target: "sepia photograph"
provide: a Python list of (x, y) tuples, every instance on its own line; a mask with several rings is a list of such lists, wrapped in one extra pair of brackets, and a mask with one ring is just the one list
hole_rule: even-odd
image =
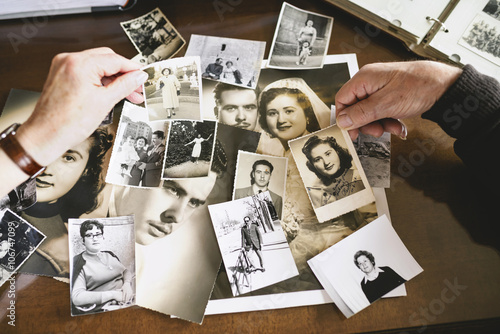
[[(366, 226), (355, 232), (349, 237), (339, 242), (308, 261), (314, 273), (334, 302), (347, 318), (357, 313), (382, 297), (389, 297), (388, 294), (423, 271), (400, 239), (387, 217), (383, 215)], [(391, 297), (406, 296), (406, 291), (402, 289), (402, 293), (390, 295)]]
[(113, 217), (94, 219), (69, 219), (68, 230), (70, 238), (69, 244), (70, 266), (71, 271), (70, 282), (71, 315), (75, 316), (115, 310), (135, 305), (135, 274), (134, 219), (134, 216)]
[(298, 272), (279, 220), (273, 219), (271, 213), (273, 209), (269, 210), (273, 205), (269, 191), (229, 202), (211, 205), (208, 207), (223, 260), (228, 279), (234, 296), (241, 295), (276, 283), (298, 275)]
[[(46, 236), (45, 240), (25, 262), (19, 269), (19, 272), (47, 276), (69, 278), (68, 240), (67, 223), (69, 218), (88, 217), (101, 217), (106, 215), (109, 195), (111, 187), (104, 182), (105, 174), (107, 169), (116, 128), (112, 124), (105, 126), (100, 126), (84, 141), (68, 150), (57, 159), (47, 166), (44, 172), (36, 177), (36, 189), (37, 203), (19, 213), (21, 217), (29, 222)], [(32, 113), (40, 94), (22, 90), (12, 90), (0, 118), (0, 127), (13, 122), (22, 122)]]
[(379, 138), (361, 133), (359, 133), (358, 138), (353, 141), (354, 146), (360, 161), (370, 185), (372, 187), (390, 188), (390, 171), (391, 149), (391, 133), (386, 132), (379, 137)]
[(200, 69), (199, 57), (181, 57), (155, 63), (143, 68), (144, 72), (148, 73), (149, 77), (143, 85), (144, 89), (145, 105), (148, 112), (149, 121), (168, 120), (201, 120), (201, 107), (202, 103)]
[(267, 191), (272, 199), (273, 207), (270, 211), (273, 220), (281, 220), (285, 193), (287, 168), (287, 158), (270, 156), (240, 151), (239, 150), (238, 156), (234, 186), (234, 190), (232, 198), (234, 200), (262, 193)]
[(171, 121), (167, 144), (162, 179), (191, 178), (208, 176), (211, 168), (212, 155), (214, 151), (216, 128), (217, 123), (213, 121)]
[(265, 42), (230, 38), (207, 36), (192, 34), (188, 46), (185, 56), (200, 56), (201, 60), (202, 78), (218, 81), (233, 85), (255, 89), (260, 73), (265, 50)]
[(333, 18), (331, 17), (303, 10), (284, 2), (282, 7), (271, 47), (269, 59), (267, 67), (281, 69), (322, 68), (328, 50), (333, 24)]
[(120, 24), (136, 49), (139, 53), (137, 61), (145, 65), (171, 58), (184, 46), (185, 42), (182, 37), (161, 11), (158, 7), (150, 12), (144, 15), (129, 21), (121, 22)]
[(38, 230), (32, 225), (9, 209), (0, 209), (0, 287), (4, 284), (31, 255), (43, 241), (46, 236)]
[(492, 8), (487, 5), (483, 11), (477, 15), (476, 15), (459, 40), (458, 43), (476, 54), (500, 66), (500, 19), (497, 12), (491, 13), (493, 10), (486, 11), (486, 9)]
[(324, 222), (366, 205), (374, 201), (374, 196), (360, 163), (348, 133), (335, 125), (289, 142), (292, 154), (309, 197), (319, 222)]
[(165, 151), (166, 134), (168, 123), (160, 121), (158, 122), (149, 122), (146, 109), (124, 101), (118, 131), (114, 144), (110, 162), (106, 176), (106, 182), (111, 184), (140, 187), (158, 187), (160, 183)]

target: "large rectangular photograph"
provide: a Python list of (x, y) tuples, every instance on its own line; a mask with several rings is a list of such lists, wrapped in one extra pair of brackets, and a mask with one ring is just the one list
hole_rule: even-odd
[(269, 191), (262, 193), (228, 202), (208, 206), (222, 256), (225, 269), (234, 296), (244, 294), (276, 283), (298, 275), (298, 272), (281, 226), (279, 219), (273, 219), (271, 213), (274, 209)]

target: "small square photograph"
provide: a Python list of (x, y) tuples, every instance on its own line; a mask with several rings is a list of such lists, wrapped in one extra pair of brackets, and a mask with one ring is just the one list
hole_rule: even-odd
[(201, 60), (202, 78), (218, 81), (233, 85), (255, 89), (257, 84), (260, 73), (265, 50), (265, 42), (239, 39), (198, 35), (192, 34), (185, 56), (200, 56)]
[[(500, 19), (498, 14), (500, 11), (495, 11), (493, 14), (488, 3), (484, 10), (475, 17), (465, 31), (461, 38), (459, 39), (458, 44), (495, 64), (500, 65)], [(488, 7), (489, 11), (485, 11)]]
[(135, 253), (134, 216), (129, 216), (92, 219), (70, 219), (68, 224), (70, 263), (70, 286), (71, 312), (72, 316), (90, 314), (115, 310), (135, 305)]
[(265, 192), (268, 192), (273, 204), (273, 210), (270, 211), (273, 220), (281, 220), (285, 193), (287, 170), (287, 158), (257, 154), (243, 151), (238, 151), (238, 157), (234, 185), (233, 200), (239, 199)]
[(334, 302), (347, 318), (355, 314), (411, 279), (423, 271), (419, 264), (414, 259), (397, 234), (387, 217), (383, 215), (308, 261), (309, 265), (320, 282)]
[(273, 220), (271, 213), (273, 204), (269, 191), (255, 195), (228, 202), (208, 206), (229, 282), (234, 296), (242, 295), (285, 280), (298, 275), (298, 271), (284, 233), (279, 220)]
[(347, 132), (335, 125), (297, 139), (289, 141), (290, 149), (319, 222), (324, 222), (352, 211), (373, 202), (375, 199), (351, 140)]
[(122, 111), (117, 133), (112, 152), (111, 159), (106, 176), (106, 182), (117, 185), (141, 187), (157, 187), (160, 185), (165, 149), (166, 133), (168, 122), (149, 122), (146, 109), (125, 101)]
[(32, 225), (9, 209), (0, 210), (0, 286), (2, 286), (11, 276), (26, 260), (37, 248), (45, 238), (45, 235), (43, 234)]
[(159, 61), (168, 59), (172, 57), (184, 46), (185, 42), (182, 37), (161, 11), (158, 7), (150, 12), (144, 15), (134, 19), (120, 23), (125, 32), (139, 53), (138, 62), (146, 64), (150, 64)]
[(208, 176), (210, 169), (215, 142), (216, 122), (212, 121), (171, 121), (164, 164), (162, 179), (203, 177)]
[(282, 7), (271, 47), (269, 59), (267, 67), (271, 68), (286, 69), (295, 69), (322, 68), (327, 53), (333, 25), (333, 18), (300, 9), (284, 2)]
[(149, 121), (168, 120), (174, 119), (179, 120), (202, 120), (201, 113), (202, 97), (201, 93), (200, 64), (200, 57), (183, 57), (167, 60), (149, 65), (141, 70), (149, 74), (149, 78), (143, 85), (144, 89), (145, 105), (148, 111)]
[(0, 210), (6, 209), (10, 209), (14, 212), (19, 212), (29, 208), (36, 203), (37, 198), (36, 193), (36, 179), (30, 179), (22, 183), (7, 194), (7, 195), (0, 199)]
[(362, 166), (371, 187), (390, 188), (390, 170), (391, 148), (391, 137), (390, 133), (384, 133), (381, 137), (377, 138), (372, 136), (361, 133), (359, 133), (358, 138), (353, 143)]

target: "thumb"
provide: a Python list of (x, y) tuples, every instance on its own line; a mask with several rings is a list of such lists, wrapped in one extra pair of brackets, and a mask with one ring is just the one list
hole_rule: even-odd
[(339, 126), (347, 130), (356, 129), (377, 120), (376, 106), (370, 101), (372, 100), (369, 96), (368, 98), (360, 101), (350, 106), (345, 108), (336, 114), (337, 123)]
[(110, 83), (106, 87), (110, 95), (114, 97), (116, 103), (128, 96), (134, 93), (134, 91), (142, 85), (149, 77), (147, 73), (143, 71), (139, 70), (128, 72), (116, 78)]

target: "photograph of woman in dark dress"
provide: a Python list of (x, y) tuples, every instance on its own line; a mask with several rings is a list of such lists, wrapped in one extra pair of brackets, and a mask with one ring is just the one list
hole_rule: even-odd
[(101, 200), (100, 194), (105, 185), (102, 173), (106, 155), (112, 144), (113, 135), (109, 131), (107, 127), (100, 127), (85, 141), (69, 150), (53, 163), (47, 166), (46, 170), (36, 178), (37, 194), (37, 203), (22, 212), (21, 216), (42, 232), (47, 238), (25, 263), (20, 268), (21, 272), (43, 275), (65, 277), (69, 277), (69, 263), (68, 236), (66, 224), (69, 218), (76, 218), (85, 213), (89, 213), (99, 208)]
[(135, 186), (139, 186), (143, 174), (143, 170), (139, 169), (138, 167), (141, 163), (146, 161), (147, 156), (147, 150), (148, 140), (142, 136), (138, 136), (135, 142), (135, 150), (139, 156), (139, 160), (133, 165), (130, 171), (130, 177), (126, 180), (126, 184)]
[(86, 220), (80, 226), (80, 234), (85, 250), (73, 258), (72, 266), (71, 287), (72, 314), (95, 313), (124, 307), (131, 306), (135, 294), (133, 288), (134, 273), (129, 270), (112, 251), (107, 250), (103, 250), (105, 244), (104, 225), (97, 220)]
[(362, 289), (369, 302), (372, 303), (405, 282), (407, 281), (391, 268), (387, 266), (376, 267), (375, 260), (373, 254), (365, 250), (360, 250), (354, 254), (354, 263), (365, 275), (365, 276), (360, 283)]
[(347, 149), (340, 146), (334, 137), (330, 136), (324, 137), (319, 137), (315, 135), (308, 138), (301, 150), (307, 158), (306, 167), (318, 177), (312, 185), (305, 185), (314, 207), (320, 207), (353, 194), (361, 190), (365, 189), (359, 173), (352, 163), (352, 158)]

